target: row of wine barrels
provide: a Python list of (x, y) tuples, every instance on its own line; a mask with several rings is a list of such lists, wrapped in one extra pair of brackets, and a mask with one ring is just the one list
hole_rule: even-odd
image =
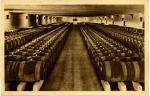
[[(125, 32), (119, 32), (116, 30), (114, 30), (116, 31), (112, 33), (116, 34), (118, 32), (120, 34), (123, 33), (121, 34), (125, 34)], [(135, 37), (138, 39), (140, 38), (137, 38), (139, 36), (133, 36)], [(126, 33), (129, 34), (130, 34), (131, 33)], [(105, 27), (105, 29), (106, 29), (106, 28)], [(109, 28), (109, 30), (110, 30), (110, 29)], [(112, 29), (112, 31), (113, 31), (113, 30)], [(107, 35), (108, 35), (108, 34), (107, 33)], [(129, 35), (129, 36), (130, 36), (131, 35)]]
[[(114, 35), (112, 33), (114, 33), (114, 32), (111, 32), (112, 30), (104, 30), (105, 31), (105, 33), (109, 33), (107, 35), (113, 38), (113, 39), (118, 40), (120, 43), (124, 44), (126, 46), (135, 51), (135, 52), (140, 52), (140, 50), (137, 48), (141, 46), (137, 44), (136, 41), (133, 41), (133, 40), (129, 40), (132, 39), (130, 37), (129, 38), (127, 38), (127, 41), (124, 41), (124, 40), (123, 41), (121, 37), (118, 38), (117, 35)], [(118, 34), (120, 34), (119, 32)], [(119, 37), (120, 35), (118, 35)], [(124, 35), (123, 35), (124, 38)], [(119, 39), (119, 40), (118, 40)], [(142, 49), (142, 48), (141, 49)]]
[(33, 61), (5, 61), (5, 80), (8, 81), (22, 81), (31, 82), (45, 79), (46, 72), (41, 61), (37, 61), (31, 60)]
[(139, 35), (144, 36), (144, 30), (140, 29), (133, 28), (129, 27), (125, 27), (113, 25), (114, 26), (110, 25), (109, 26), (109, 27), (121, 30), (125, 31), (129, 33), (141, 34)]
[[(95, 38), (94, 35), (89, 38), (87, 38), (90, 34), (89, 30), (87, 35), (85, 31), (83, 32), (82, 30), (84, 30), (83, 28), (81, 31), (81, 33), (85, 35), (82, 36), (87, 39), (83, 39), (84, 40), (86, 40), (85, 43), (88, 47), (88, 45), (94, 48), (87, 48), (89, 49), (89, 53), (93, 53), (89, 55), (94, 59), (96, 58), (96, 62), (97, 60), (98, 62), (99, 63), (95, 62), (98, 63), (93, 65), (98, 69), (95, 70), (98, 70), (98, 74), (100, 74), (101, 78), (101, 79), (106, 80), (111, 82), (128, 81), (144, 82), (144, 61), (142, 61), (142, 58), (138, 57), (137, 53), (129, 52), (125, 50), (122, 51), (120, 46), (120, 50), (107, 50), (103, 47), (98, 47), (97, 44), (99, 43), (95, 43), (90, 45), (87, 43), (91, 42), (92, 43), (95, 39), (91, 40), (87, 40), (90, 39)], [(94, 56), (97, 52), (98, 55)], [(94, 42), (96, 42), (99, 40), (97, 39), (97, 41)], [(114, 47), (113, 45), (112, 47)], [(104, 50), (106, 51), (103, 51)], [(98, 56), (100, 57), (97, 57)]]
[[(123, 46), (118, 44), (118, 43), (109, 42), (113, 44), (113, 45), (108, 45), (113, 48), (111, 49), (119, 49), (118, 52), (119, 50), (126, 51), (128, 51), (127, 48), (123, 48)], [(105, 42), (102, 44), (110, 44), (106, 42)], [(99, 46), (95, 46), (95, 50), (96, 48), (99, 49), (97, 47)], [(116, 45), (114, 45), (114, 44), (115, 44)], [(107, 45), (107, 47), (108, 47), (108, 46)], [(124, 50), (124, 49), (125, 49), (126, 50)]]
[(93, 54), (97, 54), (99, 56), (103, 56), (104, 54), (104, 56), (108, 55), (115, 56), (124, 57), (131, 56), (138, 57), (138, 54), (130, 52), (130, 50), (126, 51), (126, 50), (121, 51), (123, 50), (107, 50), (102, 52), (102, 51), (91, 49), (91, 50)]
[(144, 82), (144, 62), (140, 61), (136, 62), (138, 61), (132, 62), (125, 62), (109, 61), (104, 61), (106, 62), (101, 62), (100, 65), (101, 66), (100, 69), (101, 79), (113, 82), (126, 81), (133, 81), (140, 82)]
[(34, 31), (26, 35), (27, 34), (23, 35), (24, 34), (13, 37), (15, 38), (6, 39), (5, 42), (5, 52), (11, 51), (11, 50), (16, 48), (19, 47), (19, 46), (24, 44), (42, 35), (48, 32), (49, 32), (49, 30), (45, 31), (43, 30), (45, 29), (38, 31), (39, 32)]
[(138, 57), (132, 56), (134, 55), (130, 56), (118, 57), (119, 56), (112, 55), (105, 53), (103, 54), (105, 55), (99, 56), (93, 56), (98, 59), (95, 60), (100, 62), (105, 61), (122, 61), (126, 62), (131, 61), (142, 61), (143, 59), (142, 58), (137, 56)]
[(136, 35), (144, 36), (144, 30), (143, 29), (139, 29), (128, 27), (123, 27), (125, 26), (121, 27), (123, 26), (109, 25), (103, 25), (105, 26), (98, 24), (92, 24), (86, 23), (87, 25), (91, 25), (92, 26), (93, 25), (99, 27), (113, 28), (113, 29), (117, 30), (121, 33), (124, 33)]
[(10, 61), (25, 61), (34, 60), (46, 62), (47, 58), (46, 56), (27, 56), (27, 57), (20, 55), (7, 55), (6, 57), (5, 55), (5, 60)]
[[(116, 53), (116, 52), (119, 52), (119, 53), (122, 52), (123, 53), (124, 52), (125, 53), (131, 52), (132, 53), (130, 50), (127, 50), (127, 48), (123, 48), (123, 46), (120, 46), (119, 48), (115, 47), (114, 49), (120, 49), (120, 50), (108, 50), (106, 47), (107, 51), (109, 51), (110, 53)], [(93, 46), (94, 47), (94, 49), (98, 50), (99, 48), (97, 46)], [(104, 49), (101, 50), (104, 50), (105, 48), (103, 47)], [(114, 45), (111, 46), (114, 47)], [(118, 44), (116, 43), (118, 45)], [(100, 46), (101, 47), (101, 46)], [(101, 48), (100, 49), (101, 49)]]
[[(54, 63), (57, 58), (58, 55), (62, 47), (64, 42), (65, 42), (65, 38), (67, 38), (67, 35), (69, 31), (70, 26), (66, 27), (66, 30), (61, 31), (59, 32), (56, 31), (57, 34), (53, 34), (53, 37), (55, 38), (51, 39), (52, 41), (53, 39), (55, 43), (51, 43), (51, 41), (49, 40), (48, 39), (46, 43), (43, 39), (43, 42), (37, 42), (37, 45), (34, 41), (33, 45), (36, 45), (32, 47), (32, 43), (26, 46), (27, 47), (22, 47), (19, 49), (14, 50), (16, 51), (11, 52), (7, 55), (5, 55), (5, 69), (6, 81), (19, 81), (32, 82), (45, 79), (51, 67), (51, 65), (54, 65), (50, 62), (53, 62)], [(40, 49), (41, 46), (36, 46), (38, 45), (41, 45), (41, 43), (45, 43), (42, 45), (43, 47), (44, 48)], [(35, 48), (35, 47), (39, 48), (38, 50), (36, 49)], [(47, 35), (50, 39), (51, 38), (51, 37)], [(50, 43), (48, 43), (49, 41)]]

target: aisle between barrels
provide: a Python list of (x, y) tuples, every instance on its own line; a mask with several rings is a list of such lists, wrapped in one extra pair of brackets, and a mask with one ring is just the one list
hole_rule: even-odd
[(76, 25), (74, 25), (72, 31), (70, 32), (63, 49), (62, 50), (54, 67), (54, 68), (49, 76), (45, 81), (42, 87), (41, 86), (41, 91), (102, 91), (103, 89), (100, 83), (94, 70), (94, 68), (90, 59), (86, 48), (81, 37), (80, 31), (79, 30)]

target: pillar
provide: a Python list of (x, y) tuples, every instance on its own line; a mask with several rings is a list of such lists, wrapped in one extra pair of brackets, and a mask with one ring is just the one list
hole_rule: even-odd
[(123, 18), (121, 18), (122, 22), (122, 26), (125, 26), (125, 15), (124, 14), (120, 16)]

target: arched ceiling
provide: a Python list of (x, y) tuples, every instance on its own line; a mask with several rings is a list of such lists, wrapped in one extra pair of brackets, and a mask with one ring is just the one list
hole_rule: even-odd
[(93, 4), (93, 5), (88, 4), (84, 5), (83, 3), (83, 5), (79, 4), (73, 5), (48, 5), (44, 4), (46, 5), (5, 5), (4, 7), (5, 11), (8, 11), (18, 13), (26, 13), (30, 14), (45, 15), (62, 16), (107, 16), (111, 15), (126, 14), (140, 13), (144, 13), (144, 5), (121, 5), (123, 4), (119, 5), (113, 5), (115, 4), (109, 5), (108, 4), (102, 5), (98, 4), (100, 5)]

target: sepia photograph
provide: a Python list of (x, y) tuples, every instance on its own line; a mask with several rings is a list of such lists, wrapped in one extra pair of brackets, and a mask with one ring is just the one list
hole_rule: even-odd
[(109, 1), (103, 0), (79, 0), (75, 1), (71, 0), (19, 0), (2, 0), (1, 5), (1, 42), (1, 63), (1, 92), (2, 96), (24, 96), (28, 95), (49, 96), (80, 96), (78, 95), (87, 96), (96, 96), (105, 95), (110, 96), (114, 95), (137, 96), (148, 96), (149, 88), (149, 63), (148, 46), (149, 48), (148, 40), (149, 36), (148, 25), (148, 1), (144, 0), (107, 0)]

